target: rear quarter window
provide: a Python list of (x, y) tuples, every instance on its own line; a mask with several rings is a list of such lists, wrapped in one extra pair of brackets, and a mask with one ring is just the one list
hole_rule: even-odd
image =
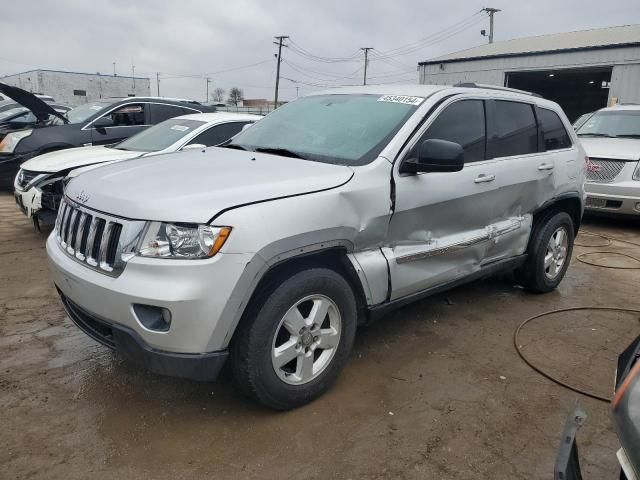
[(568, 148), (572, 145), (571, 139), (560, 118), (554, 111), (543, 108), (539, 108), (538, 112), (540, 125), (541, 125), (544, 146), (547, 151)]
[(494, 120), (495, 136), (491, 142), (491, 152), (493, 157), (505, 157), (530, 154), (538, 152), (538, 134), (537, 125), (532, 104), (510, 101), (496, 100), (494, 103)]

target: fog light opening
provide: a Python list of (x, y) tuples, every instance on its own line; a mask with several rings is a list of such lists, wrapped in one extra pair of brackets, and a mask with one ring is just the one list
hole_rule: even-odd
[(170, 329), (171, 321), (171, 313), (167, 308), (141, 304), (134, 304), (133, 307), (134, 312), (138, 320), (146, 329), (161, 332), (166, 332)]

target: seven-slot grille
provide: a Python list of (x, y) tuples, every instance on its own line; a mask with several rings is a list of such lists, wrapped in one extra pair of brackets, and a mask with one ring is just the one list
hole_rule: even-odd
[(108, 217), (82, 209), (63, 199), (56, 221), (56, 237), (62, 249), (70, 256), (96, 270), (109, 274), (114, 274), (114, 267), (118, 261), (121, 252), (120, 241), (123, 226), (120, 222)]
[(18, 186), (21, 188), (25, 188), (36, 176), (41, 175), (41, 173), (22, 169), (19, 173), (18, 178)]
[(586, 174), (588, 181), (592, 182), (605, 183), (612, 182), (624, 167), (626, 162), (619, 160), (615, 160), (595, 158), (590, 158)]

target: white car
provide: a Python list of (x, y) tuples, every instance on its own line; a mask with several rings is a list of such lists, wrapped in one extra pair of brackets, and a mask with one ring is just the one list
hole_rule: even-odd
[(74, 177), (83, 172), (106, 164), (136, 158), (193, 149), (199, 149), (220, 144), (231, 138), (247, 126), (263, 117), (256, 115), (221, 112), (222, 113), (205, 113), (185, 115), (169, 119), (145, 130), (116, 144), (74, 148), (56, 151), (38, 156), (22, 164), (14, 182), (16, 202), (26, 216), (34, 219), (35, 223), (53, 224), (62, 196), (65, 177)]
[(611, 215), (640, 216), (640, 105), (619, 105), (602, 109), (596, 112), (577, 130), (577, 134), (588, 156), (585, 190), (587, 194), (585, 209), (592, 213)]

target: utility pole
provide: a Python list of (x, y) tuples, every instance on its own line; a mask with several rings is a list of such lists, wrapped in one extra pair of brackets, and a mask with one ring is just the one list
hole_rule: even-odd
[(368, 56), (368, 54), (369, 50), (373, 50), (373, 47), (364, 47), (360, 49), (365, 52), (364, 53), (364, 70), (363, 81), (363, 85), (366, 85), (367, 79)]
[(135, 95), (135, 67), (132, 63), (132, 78), (133, 92)]
[(296, 89), (296, 98), (298, 98), (299, 94), (299, 88), (301, 87), (297, 86), (295, 87)]
[(489, 44), (493, 44), (494, 32), (494, 14), (501, 11), (500, 9), (492, 8), (483, 8), (482, 10), (486, 12), (489, 16), (490, 22), (489, 37), (488, 35), (489, 40)]
[(157, 89), (157, 97), (160, 97), (160, 80), (159, 78), (160, 72), (158, 72), (156, 73)]
[(278, 45), (277, 64), (276, 81), (275, 86), (274, 105), (274, 109), (278, 107), (278, 99), (279, 87), (280, 71), (281, 59), (282, 47), (287, 45), (283, 45), (283, 41), (289, 38), (289, 36), (282, 35), (274, 37), (279, 42), (272, 42), (277, 45)]
[(116, 74), (116, 62), (112, 62), (113, 66), (113, 75), (115, 78)]
[(211, 80), (208, 76), (206, 79), (206, 98), (205, 102), (208, 102), (209, 100), (209, 85), (211, 81)]

